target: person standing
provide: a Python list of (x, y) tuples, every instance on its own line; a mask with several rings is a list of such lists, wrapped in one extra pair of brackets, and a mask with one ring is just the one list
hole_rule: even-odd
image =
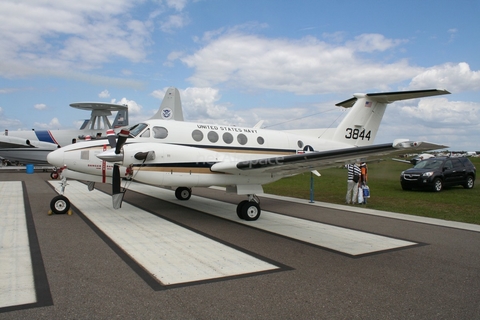
[(360, 181), (361, 185), (367, 185), (368, 179), (368, 168), (366, 163), (364, 161), (360, 166), (361, 173), (361, 177)]
[(352, 164), (347, 164), (346, 166), (348, 175), (347, 184), (346, 203), (349, 204), (355, 204), (357, 203), (358, 191), (359, 182), (361, 174), (361, 171), (359, 167), (356, 163)]

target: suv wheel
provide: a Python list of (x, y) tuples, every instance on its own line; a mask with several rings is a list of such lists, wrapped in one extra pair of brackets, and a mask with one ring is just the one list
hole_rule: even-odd
[(474, 186), (474, 181), (473, 177), (469, 175), (466, 182), (463, 186), (464, 186), (464, 188), (468, 189), (472, 189)]
[(433, 186), (433, 191), (438, 192), (440, 192), (443, 188), (443, 183), (441, 179), (440, 178), (436, 178), (434, 181)]

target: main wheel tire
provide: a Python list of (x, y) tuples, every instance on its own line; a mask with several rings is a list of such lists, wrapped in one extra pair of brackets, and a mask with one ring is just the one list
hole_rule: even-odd
[(463, 184), (464, 188), (468, 189), (472, 189), (474, 186), (474, 181), (473, 176), (469, 176), (467, 177), (467, 181), (464, 185)]
[(70, 208), (70, 203), (69, 199), (62, 195), (60, 195), (55, 197), (51, 200), (50, 207), (53, 213), (58, 214), (64, 214), (68, 212)]
[(440, 178), (436, 178), (434, 181), (433, 186), (433, 191), (438, 192), (442, 191), (443, 187), (443, 183), (441, 179)]
[(241, 210), (241, 214), (246, 221), (253, 221), (258, 219), (260, 215), (261, 211), (260, 206), (255, 202), (251, 201), (247, 201), (246, 203), (242, 205)]
[(242, 210), (243, 206), (249, 202), (248, 200), (244, 200), (240, 202), (237, 206), (236, 212), (238, 217), (243, 220), (244, 220), (244, 217), (242, 212), (243, 212)]
[(185, 201), (190, 199), (191, 195), (191, 189), (186, 187), (178, 187), (175, 191), (175, 195), (178, 200), (180, 200)]

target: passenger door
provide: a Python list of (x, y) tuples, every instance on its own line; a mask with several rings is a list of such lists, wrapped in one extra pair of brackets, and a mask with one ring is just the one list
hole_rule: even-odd
[(450, 159), (446, 160), (443, 166), (444, 182), (445, 185), (455, 185), (460, 184), (463, 180), (464, 173), (464, 168), (461, 162), (457, 159)]

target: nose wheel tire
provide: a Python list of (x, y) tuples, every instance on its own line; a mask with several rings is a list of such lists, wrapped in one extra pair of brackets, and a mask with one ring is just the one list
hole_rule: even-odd
[(68, 212), (70, 208), (70, 201), (65, 197), (66, 196), (60, 195), (55, 197), (51, 200), (50, 207), (51, 211), (56, 214), (64, 214)]

